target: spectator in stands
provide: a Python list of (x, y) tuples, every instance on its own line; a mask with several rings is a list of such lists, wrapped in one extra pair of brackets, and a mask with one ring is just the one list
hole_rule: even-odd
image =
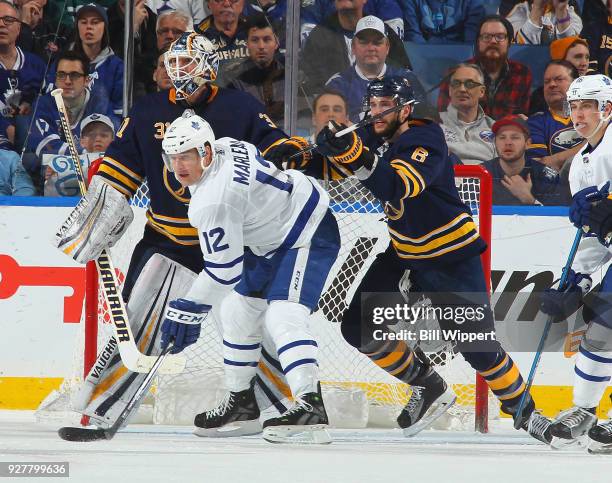
[[(324, 23), (325, 19), (333, 14), (347, 5), (354, 2), (350, 1), (340, 2), (332, 0), (315, 0), (308, 2), (303, 2), (301, 13), (302, 28), (301, 26), (302, 44), (303, 44), (314, 28), (318, 25)], [(404, 39), (404, 27), (403, 12), (399, 4), (405, 0), (367, 0), (363, 6), (363, 16), (373, 15), (381, 19), (397, 34), (400, 39)]]
[(482, 0), (451, 0), (444, 2), (437, 0), (402, 0), (404, 12), (405, 34), (405, 40), (421, 43), (473, 43), (476, 39), (478, 26), (485, 16), (485, 11)]
[(327, 81), (326, 86), (341, 92), (348, 98), (349, 116), (352, 122), (358, 122), (362, 116), (363, 99), (370, 81), (377, 78), (381, 78), (386, 75), (401, 75), (408, 78), (413, 87), (417, 99), (422, 103), (426, 102), (425, 92), (415, 75), (409, 70), (391, 66), (387, 66), (386, 61), (389, 54), (390, 44), (384, 22), (375, 16), (367, 16), (360, 19), (351, 42), (351, 51), (355, 59), (355, 64), (344, 71), (336, 73)]
[[(478, 35), (475, 45), (476, 56), (466, 62), (477, 64), (481, 68), (485, 75), (486, 96), (480, 101), (485, 113), (495, 120), (510, 114), (527, 114), (532, 78), (529, 68), (521, 63), (508, 59), (509, 44), (513, 36), (513, 29), (511, 24), (505, 19), (497, 15), (486, 16), (478, 29)], [(438, 111), (444, 111), (449, 103), (449, 91), (448, 80), (444, 79), (440, 86), (440, 93), (438, 99)]]
[(166, 10), (159, 14), (157, 18), (156, 30), (157, 42), (157, 51), (167, 50), (171, 43), (180, 37), (184, 32), (193, 30), (193, 22), (187, 13), (179, 10)]
[[(194, 24), (201, 23), (208, 14), (206, 7), (204, 5), (204, 0), (146, 0), (146, 5), (158, 16), (167, 11), (179, 10), (186, 13)], [(190, 28), (186, 30), (193, 30)]]
[(82, 120), (80, 126), (81, 134), (80, 143), (86, 153), (104, 153), (112, 141), (115, 133), (115, 127), (112, 120), (107, 116), (95, 113), (88, 116)]
[[(550, 54), (551, 60), (566, 60), (576, 67), (579, 75), (582, 76), (586, 75), (589, 69), (589, 65), (590, 55), (587, 41), (579, 37), (573, 36), (553, 41), (550, 45)], [(530, 115), (547, 109), (546, 103), (544, 99), (544, 89), (542, 85), (533, 91), (530, 99), (529, 114)]]
[(47, 16), (50, 6), (47, 0), (27, 0), (20, 2), (15, 2), (15, 5), (19, 5), (19, 10), (21, 14), (21, 30), (16, 44), (25, 51), (33, 53), (37, 55), (46, 61), (53, 60), (59, 51), (63, 50), (68, 44), (72, 36), (73, 28), (64, 24), (57, 25), (57, 22), (51, 21)]
[[(100, 159), (112, 141), (114, 136), (115, 127), (112, 120), (108, 116), (94, 113), (83, 119), (80, 124), (80, 133), (81, 131), (80, 143), (83, 149), (83, 154), (88, 153), (102, 155), (95, 160), (89, 160), (92, 164)], [(53, 176), (57, 174), (51, 166), (47, 165), (44, 172), (45, 185), (44, 194), (48, 196), (57, 194), (57, 188), (52, 186), (48, 186), (47, 181)]]
[[(347, 100), (342, 92), (326, 87), (320, 94), (315, 97), (313, 104), (312, 124), (313, 130), (309, 141), (314, 142), (318, 133), (332, 120), (341, 124), (347, 125), (351, 124), (348, 118), (348, 105)], [(347, 168), (331, 161), (327, 158), (316, 154), (304, 169), (304, 173), (315, 178), (327, 181), (343, 179), (353, 174)]]
[(245, 0), (208, 0), (208, 8), (212, 13), (195, 27), (196, 31), (204, 35), (216, 46), (219, 59), (219, 71), (222, 76), (227, 69), (233, 69), (238, 62), (248, 57), (248, 52), (246, 46), (246, 20), (242, 15)]
[(583, 140), (575, 130), (566, 108), (566, 93), (572, 81), (578, 77), (578, 73), (575, 67), (565, 60), (554, 60), (549, 62), (544, 74), (544, 96), (547, 107), (545, 111), (534, 114), (529, 117), (528, 123), (532, 141), (527, 152), (527, 156), (537, 160), (559, 171), (566, 161), (570, 161), (583, 144)]
[(14, 127), (4, 118), (0, 116), (0, 195), (5, 196), (34, 196), (36, 192), (31, 179), (22, 164), (19, 156), (14, 150), (11, 137), (14, 137)]
[[(107, 97), (98, 90), (92, 90), (88, 89), (90, 71), (88, 58), (81, 53), (74, 51), (67, 51), (58, 56), (55, 84), (63, 89), (62, 96), (67, 109), (69, 122), (79, 151), (83, 150), (79, 144), (81, 120), (93, 113), (106, 115), (118, 126), (119, 118), (114, 115), (112, 107)], [(40, 161), (43, 154), (68, 154), (68, 146), (60, 129), (59, 115), (55, 102), (49, 93), (40, 98), (34, 117), (33, 128), (28, 138), (28, 150), (35, 153)]]
[(248, 58), (237, 64), (236, 68), (227, 83), (230, 87), (250, 93), (263, 104), (269, 117), (278, 125), (282, 125), (284, 116), (284, 85), (285, 75), (283, 58), (278, 54), (279, 44), (273, 28), (263, 14), (258, 14), (249, 18), (246, 25)]
[(579, 35), (583, 27), (581, 18), (575, 10), (573, 6), (569, 6), (568, 0), (531, 0), (518, 3), (506, 17), (512, 23), (515, 33), (515, 43), (522, 44), (548, 45), (554, 40), (560, 38)]
[(158, 56), (156, 67), (153, 73), (153, 79), (156, 85), (156, 89), (157, 91), (169, 89), (172, 87), (172, 83), (167, 73), (164, 62), (165, 50)]
[(587, 39), (590, 48), (591, 68), (595, 72), (610, 76), (612, 75), (612, 0), (606, 0), (603, 2), (591, 1), (583, 8), (587, 14), (587, 5), (592, 12), (589, 20), (585, 20), (585, 27), (581, 35)]
[(498, 156), (482, 164), (493, 177), (493, 205), (565, 205), (571, 200), (568, 187), (560, 188), (559, 176), (556, 171), (532, 159), (526, 158), (525, 154), (530, 135), (528, 125), (520, 116), (510, 115), (499, 120), (493, 124), (492, 129), (495, 136), (495, 143)]
[[(83, 55), (89, 60), (89, 87), (92, 91), (98, 91), (98, 96), (107, 96), (116, 115), (121, 115), (123, 106), (123, 81), (124, 65), (122, 60), (112, 50), (109, 43), (108, 22), (106, 10), (97, 4), (92, 3), (81, 6), (77, 13), (77, 28), (73, 47), (74, 51)], [(55, 84), (57, 64), (54, 64), (47, 74), (47, 92), (51, 91)]]
[[(157, 15), (150, 10), (145, 4), (145, 0), (134, 0), (133, 27), (134, 31), (133, 40), (133, 91), (134, 97), (139, 97), (147, 93), (155, 92), (155, 84), (152, 80), (153, 71), (155, 67), (156, 49), (156, 29)], [(119, 58), (124, 59), (124, 38), (125, 0), (118, 0), (108, 11), (110, 47)]]
[[(323, 23), (313, 29), (304, 46), (301, 67), (306, 80), (304, 86), (307, 94), (312, 95), (320, 92), (327, 81), (334, 73), (345, 71), (354, 63), (354, 59), (348, 47), (356, 29), (358, 21), (364, 17), (363, 11), (366, 0), (336, 0), (337, 12), (326, 18)], [(409, 67), (409, 62), (401, 40), (393, 30), (386, 26), (385, 30), (390, 43), (390, 51), (388, 57), (388, 63), (398, 67)]]
[(478, 164), (491, 159), (495, 156), (495, 147), (491, 128), (494, 122), (491, 118), (485, 115), (479, 101), (485, 95), (484, 74), (476, 64), (462, 63), (455, 67), (450, 79), (449, 90), (450, 103), (446, 112), (441, 113), (442, 127), (449, 150), (459, 158), (463, 164)]
[(243, 16), (248, 18), (250, 15), (263, 14), (271, 23), (275, 21), (278, 25), (284, 23), (287, 5), (285, 0), (246, 0), (243, 12)]
[(44, 80), (45, 65), (39, 57), (16, 47), (16, 40), (20, 31), (20, 13), (12, 4), (4, 0), (0, 0), (0, 107), (2, 116), (7, 117), (29, 114), (35, 97), (40, 90)]

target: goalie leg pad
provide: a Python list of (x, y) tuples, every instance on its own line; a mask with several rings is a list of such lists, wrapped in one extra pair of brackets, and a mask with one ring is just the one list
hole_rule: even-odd
[[(134, 286), (131, 299), (127, 306), (128, 315), (136, 341), (144, 354), (151, 355), (160, 354), (161, 318), (167, 301), (184, 296), (188, 291), (197, 275), (179, 264), (157, 253), (150, 258), (140, 274)], [(112, 425), (146, 375), (129, 372), (123, 365), (119, 356), (116, 352), (116, 343), (112, 338), (100, 353), (96, 362), (90, 371), (82, 387), (72, 401), (75, 409), (90, 417), (93, 423), (103, 427), (108, 427)]]
[(133, 213), (125, 196), (107, 183), (99, 176), (94, 176), (87, 192), (70, 214), (56, 234), (55, 246), (78, 262), (83, 263), (98, 258), (103, 249), (113, 246), (123, 234), (133, 219)]
[(260, 316), (267, 309), (267, 302), (262, 299), (244, 296), (233, 291), (223, 300), (219, 314), (221, 319), (223, 339), (223, 352), (226, 386), (229, 391), (238, 392), (248, 389), (251, 381), (255, 374), (261, 352), (263, 321)]

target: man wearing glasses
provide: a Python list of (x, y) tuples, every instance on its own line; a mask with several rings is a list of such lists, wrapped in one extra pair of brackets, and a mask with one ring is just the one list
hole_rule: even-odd
[[(90, 91), (87, 87), (89, 80), (89, 63), (86, 57), (73, 51), (67, 51), (58, 57), (56, 76), (55, 82), (57, 87), (63, 89), (62, 96), (67, 109), (71, 129), (77, 143), (77, 149), (82, 150), (79, 141), (81, 120), (92, 114), (102, 114), (107, 116), (114, 122), (116, 130), (120, 121), (113, 112), (109, 99), (96, 91)], [(60, 126), (59, 115), (55, 102), (50, 94), (45, 94), (39, 101), (34, 117), (34, 121), (27, 142), (27, 150), (35, 153), (39, 159), (45, 154), (69, 154), (68, 146)]]
[[(507, 20), (497, 15), (492, 15), (485, 18), (480, 25), (475, 43), (475, 56), (466, 62), (478, 65), (484, 73), (485, 95), (480, 102), (485, 114), (496, 120), (511, 114), (527, 114), (529, 105), (529, 95), (531, 87), (532, 76), (528, 67), (521, 63), (508, 59), (509, 46), (514, 34), (512, 26)], [(440, 92), (438, 100), (438, 111), (445, 111), (450, 102), (449, 95), (449, 79), (444, 79), (440, 86)]]
[(443, 123), (441, 126), (450, 151), (457, 156), (465, 164), (478, 164), (495, 157), (495, 148), (492, 130), (493, 120), (485, 114), (478, 102), (485, 96), (484, 75), (481, 69), (475, 64), (464, 63), (458, 65), (451, 76), (449, 89), (450, 101), (447, 111), (439, 114)]
[(243, 59), (248, 58), (246, 21), (242, 14), (244, 7), (244, 0), (207, 0), (207, 4), (211, 14), (195, 27), (195, 31), (202, 34), (211, 41), (217, 50), (219, 61), (219, 70), (220, 74), (239, 62)]
[(9, 2), (0, 0), (0, 110), (3, 117), (11, 118), (17, 115), (30, 114), (34, 98), (40, 89), (44, 79), (45, 63), (36, 55), (23, 51), (16, 46), (16, 40), (19, 35), (21, 26), (19, 11)]

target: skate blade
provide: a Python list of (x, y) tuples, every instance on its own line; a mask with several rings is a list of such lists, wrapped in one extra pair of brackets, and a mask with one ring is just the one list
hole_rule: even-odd
[(302, 425), (280, 426), (272, 426), (263, 429), (263, 438), (267, 441), (273, 443), (315, 444), (330, 444), (332, 441), (327, 429), (328, 425), (324, 424), (316, 425)]
[(599, 442), (589, 438), (589, 443), (587, 451), (591, 454), (612, 454), (612, 444), (608, 444)]
[(245, 436), (258, 434), (262, 432), (262, 426), (259, 420), (252, 420), (248, 421), (237, 421), (218, 428), (202, 428), (196, 427), (193, 432), (194, 435), (201, 437), (220, 438)]
[(552, 449), (560, 451), (573, 449), (577, 449), (582, 447), (586, 447), (586, 435), (571, 439), (566, 439), (553, 436), (550, 445)]
[[(409, 427), (402, 430), (405, 437), (412, 437), (431, 425), (452, 407), (455, 403), (457, 398), (454, 393), (447, 396), (443, 394), (429, 409), (427, 413), (417, 422)], [(443, 402), (439, 400), (443, 398)]]

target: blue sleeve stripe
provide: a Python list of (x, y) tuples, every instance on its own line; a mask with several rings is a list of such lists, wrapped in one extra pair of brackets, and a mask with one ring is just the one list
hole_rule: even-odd
[(243, 350), (254, 350), (259, 348), (260, 344), (259, 343), (255, 344), (246, 344), (248, 345), (241, 344), (237, 344), (231, 343), (223, 339), (223, 345), (230, 348), (234, 349)]
[(594, 382), (607, 382), (611, 380), (611, 376), (595, 376), (587, 374), (583, 372), (577, 367), (575, 367), (575, 373), (582, 378), (589, 381)]
[(231, 285), (236, 283), (240, 281), (241, 277), (241, 274), (234, 278), (229, 280), (226, 280), (218, 277), (208, 270), (206, 266), (204, 266), (204, 271), (215, 281), (223, 285)]
[(306, 358), (308, 359), (301, 359), (290, 364), (283, 371), (285, 375), (290, 371), (296, 367), (307, 364), (315, 364), (317, 363), (316, 359), (310, 358)]
[(230, 268), (242, 262), (244, 258), (244, 255), (240, 256), (234, 260), (226, 263), (218, 263), (207, 261), (205, 259), (205, 266), (211, 268)]
[(246, 362), (234, 361), (227, 359), (224, 358), (223, 363), (229, 365), (243, 367), (257, 367), (258, 363), (259, 362)]
[(312, 340), (299, 340), (287, 344), (283, 346), (277, 350), (277, 353), (280, 357), (280, 354), (294, 347), (301, 346), (309, 345), (311, 346), (318, 347), (316, 341)]
[(594, 361), (602, 363), (611, 364), (612, 364), (612, 358), (607, 358), (590, 352), (585, 349), (581, 346), (579, 348), (580, 353), (582, 354), (586, 357)]

